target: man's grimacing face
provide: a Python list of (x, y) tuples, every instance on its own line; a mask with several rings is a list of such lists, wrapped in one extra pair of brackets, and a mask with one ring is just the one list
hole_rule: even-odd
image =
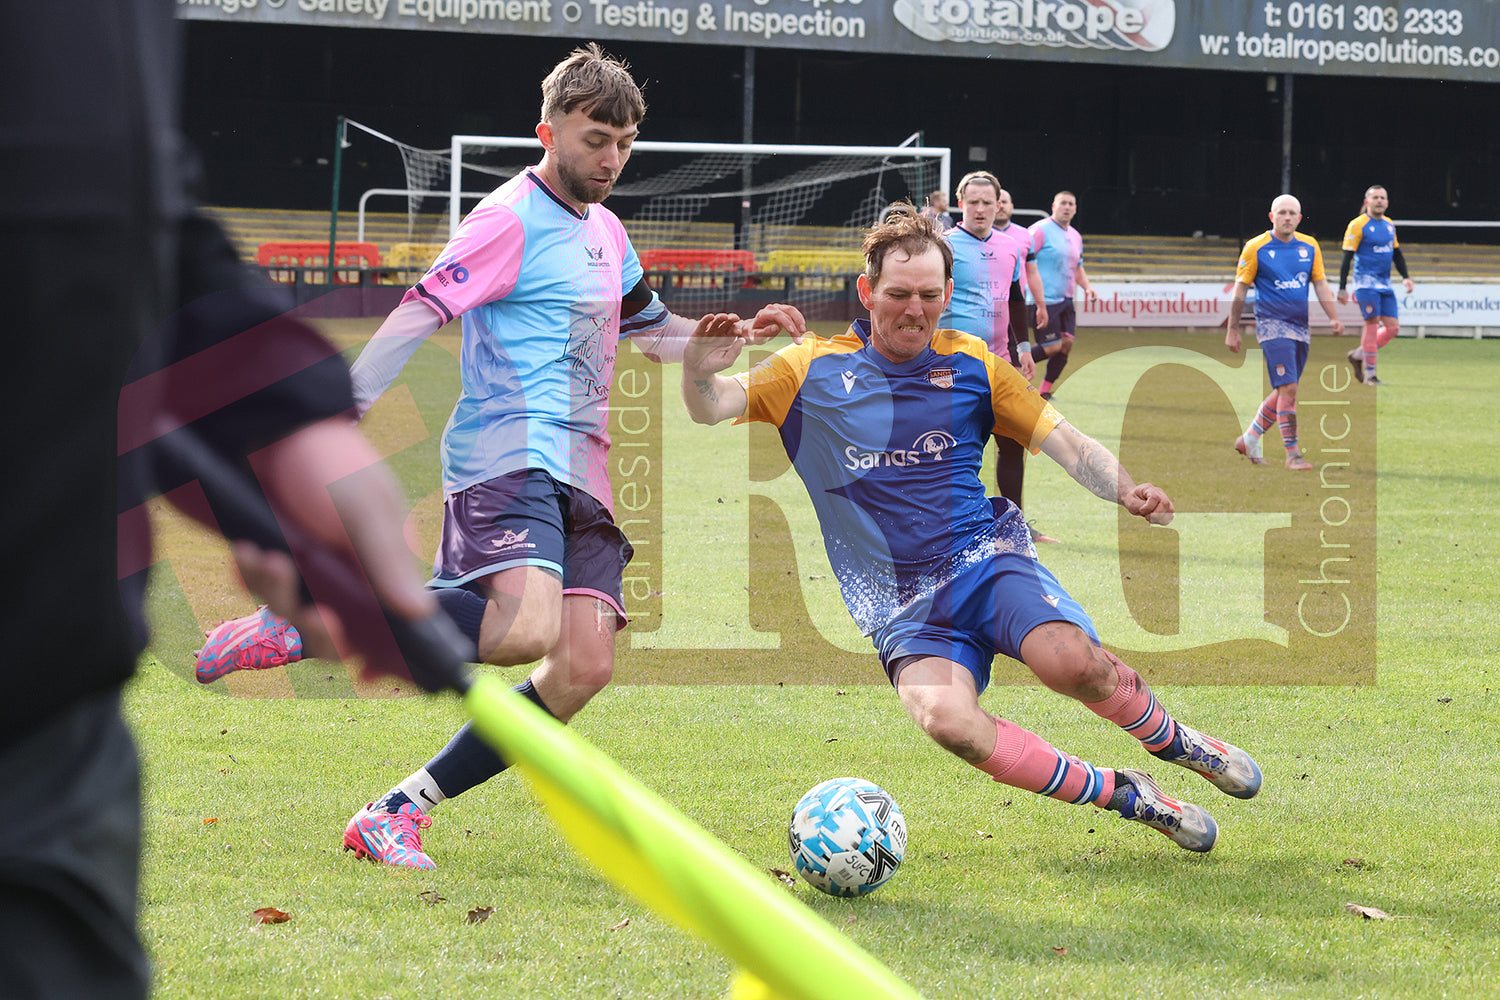
[(898, 363), (913, 359), (928, 346), (951, 295), (951, 281), (944, 278), (943, 253), (934, 245), (928, 245), (924, 251), (914, 257), (894, 248), (885, 257), (878, 282), (872, 286), (865, 275), (859, 277), (860, 300), (870, 312), (871, 342), (882, 355)]

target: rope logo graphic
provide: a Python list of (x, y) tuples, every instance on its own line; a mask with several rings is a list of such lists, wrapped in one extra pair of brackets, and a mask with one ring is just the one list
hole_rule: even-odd
[(1160, 51), (1171, 42), (1175, 29), (1175, 0), (1059, 0), (1055, 4), (1033, 0), (896, 0), (892, 9), (896, 21), (912, 33), (927, 41), (1150, 52)]

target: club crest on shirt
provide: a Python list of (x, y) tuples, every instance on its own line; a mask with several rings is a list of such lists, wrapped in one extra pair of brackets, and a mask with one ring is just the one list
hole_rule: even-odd
[(583, 248), (588, 259), (590, 267), (604, 267), (609, 265), (605, 262), (606, 254), (606, 247), (585, 245)]
[(951, 389), (954, 385), (957, 369), (949, 367), (930, 369), (926, 376), (933, 386), (943, 389)]
[(842, 380), (846, 395), (850, 393), (855, 385), (856, 376), (852, 371), (846, 370), (842, 374)]

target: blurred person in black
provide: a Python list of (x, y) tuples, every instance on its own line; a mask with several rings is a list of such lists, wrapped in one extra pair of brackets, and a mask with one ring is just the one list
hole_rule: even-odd
[[(139, 762), (120, 702), (145, 642), (143, 603), (149, 544), (143, 499), (183, 484), (182, 497), (197, 496), (190, 470), (163, 470), (153, 446), (188, 433), (241, 472), (253, 471), (278, 515), (291, 518), (316, 544), (359, 555), (377, 594), (397, 615), (415, 620), (436, 610), (399, 535), (399, 505), (394, 483), (348, 418), (353, 396), (341, 356), (310, 329), (288, 317), (280, 293), (241, 265), (222, 231), (192, 210), (188, 158), (176, 129), (179, 40), (171, 0), (49, 0), (0, 8), (0, 55), (8, 71), (0, 143), (10, 187), (0, 212), (0, 270), (8, 282), (2, 405), (8, 489), (0, 493), (0, 554), (12, 584), (0, 615), (6, 650), (0, 661), (0, 763), (12, 804), (0, 853), (0, 989), (6, 997), (140, 998), (149, 990), (149, 966), (136, 932), (141, 813)], [(241, 543), (234, 550), (246, 580), (287, 611), (305, 613), (293, 559)], [(352, 507), (311, 486), (351, 476), (360, 482)]]

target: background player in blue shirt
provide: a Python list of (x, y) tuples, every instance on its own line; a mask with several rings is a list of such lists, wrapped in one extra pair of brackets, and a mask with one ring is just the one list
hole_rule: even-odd
[(1354, 278), (1354, 296), (1360, 307), (1363, 320), (1362, 344), (1347, 354), (1356, 378), (1368, 385), (1380, 385), (1376, 370), (1376, 351), (1396, 337), (1399, 328), (1397, 300), (1390, 284), (1390, 272), (1393, 265), (1403, 279), (1405, 290), (1409, 293), (1415, 288), (1399, 245), (1394, 224), (1385, 214), (1389, 203), (1386, 189), (1376, 184), (1365, 191), (1362, 213), (1349, 222), (1343, 239), (1338, 302), (1348, 303), (1346, 287), (1352, 263)]
[(1269, 214), (1273, 229), (1247, 242), (1240, 255), (1230, 306), (1225, 345), (1236, 354), (1241, 348), (1240, 322), (1246, 295), (1252, 284), (1257, 294), (1254, 328), (1273, 387), (1243, 434), (1235, 440), (1235, 448), (1256, 464), (1263, 464), (1261, 437), (1272, 425), (1279, 426), (1286, 452), (1285, 467), (1299, 472), (1312, 469), (1301, 453), (1298, 441), (1296, 408), (1297, 386), (1308, 355), (1310, 340), (1307, 297), (1309, 285), (1314, 289), (1336, 336), (1343, 333), (1343, 325), (1336, 315), (1334, 298), (1326, 280), (1318, 242), (1295, 231), (1302, 218), (1299, 200), (1285, 193), (1274, 200)]
[(997, 652), (1021, 661), (1046, 685), (1122, 728), (1157, 757), (1195, 770), (1227, 794), (1248, 799), (1260, 790), (1261, 771), (1247, 753), (1178, 724), (1135, 671), (1100, 646), (1092, 621), (1038, 560), (1021, 515), (1011, 502), (986, 496), (978, 469), (989, 436), (1002, 433), (1052, 458), (1088, 490), (1155, 524), (1172, 520), (1172, 500), (1157, 486), (1136, 483), (1108, 450), (1067, 423), (1015, 369), (978, 338), (938, 326), (953, 289), (951, 251), (932, 222), (902, 204), (867, 235), (858, 291), (871, 316), (834, 339), (806, 338), (736, 377), (722, 376), (745, 345), (727, 322), (699, 329), (683, 360), (683, 399), (696, 422), (761, 420), (774, 424), (817, 513), (829, 558), (851, 616), (871, 641), (909, 716), (939, 745), (1003, 783), (1078, 804), (1101, 806), (1157, 829), (1185, 849), (1203, 852), (1213, 848), (1218, 826), (1201, 807), (1169, 798), (1143, 770), (1096, 768), (978, 705)]

